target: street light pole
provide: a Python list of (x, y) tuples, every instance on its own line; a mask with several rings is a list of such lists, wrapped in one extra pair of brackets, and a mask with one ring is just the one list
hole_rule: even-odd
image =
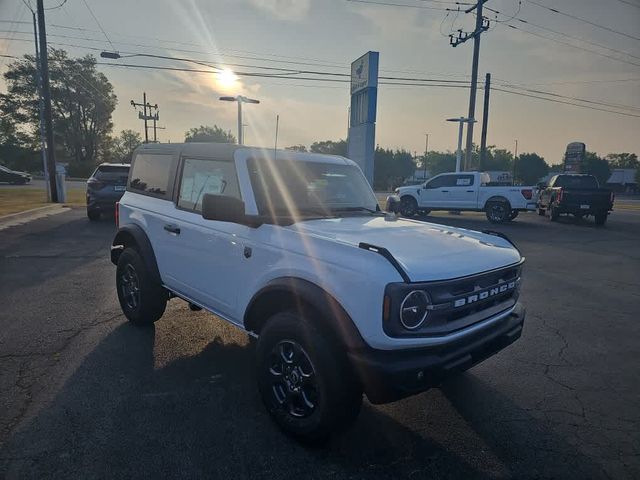
[(476, 122), (473, 118), (458, 117), (460, 118), (450, 118), (446, 120), (452, 122), (458, 122), (459, 124), (458, 141), (458, 145), (456, 155), (456, 173), (460, 171), (462, 156), (462, 149), (463, 127), (464, 123), (467, 123), (471, 124)]
[(244, 145), (243, 138), (242, 105), (243, 103), (260, 104), (259, 100), (252, 99), (239, 95), (235, 97), (229, 96), (225, 96), (219, 97), (219, 100), (224, 101), (232, 101), (237, 102), (238, 106), (238, 145)]

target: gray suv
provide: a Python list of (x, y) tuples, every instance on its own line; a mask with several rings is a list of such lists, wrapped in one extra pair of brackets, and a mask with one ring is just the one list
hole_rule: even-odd
[(125, 191), (130, 167), (128, 164), (114, 163), (103, 163), (98, 166), (87, 182), (87, 215), (90, 220), (99, 220), (101, 213), (110, 213), (114, 211), (115, 207), (115, 203), (119, 201)]

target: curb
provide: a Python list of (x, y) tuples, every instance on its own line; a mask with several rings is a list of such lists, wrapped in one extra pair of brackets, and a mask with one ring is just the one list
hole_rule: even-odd
[(54, 205), (49, 205), (45, 206), (14, 213), (2, 216), (0, 216), (0, 224), (6, 222), (20, 219), (24, 217), (28, 217), (34, 214), (43, 213), (55, 212), (57, 210), (65, 208), (65, 204), (56, 204)]

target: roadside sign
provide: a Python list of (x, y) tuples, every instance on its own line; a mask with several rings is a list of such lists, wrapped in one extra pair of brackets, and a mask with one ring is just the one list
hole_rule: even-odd
[(567, 145), (564, 161), (564, 171), (567, 173), (581, 173), (584, 161), (586, 149), (586, 145), (581, 142), (572, 142)]

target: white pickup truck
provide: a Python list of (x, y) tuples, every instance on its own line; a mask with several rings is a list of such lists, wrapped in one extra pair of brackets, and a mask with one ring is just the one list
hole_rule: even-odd
[(501, 223), (513, 220), (520, 211), (535, 210), (536, 206), (535, 188), (524, 186), (486, 186), (490, 179), (488, 173), (476, 172), (442, 173), (419, 185), (401, 187), (395, 190), (395, 195), (390, 196), (387, 200), (387, 210), (401, 213), (404, 217), (412, 217), (419, 213), (427, 214), (431, 211), (437, 210), (456, 211), (485, 211), (488, 221), (495, 223)]

